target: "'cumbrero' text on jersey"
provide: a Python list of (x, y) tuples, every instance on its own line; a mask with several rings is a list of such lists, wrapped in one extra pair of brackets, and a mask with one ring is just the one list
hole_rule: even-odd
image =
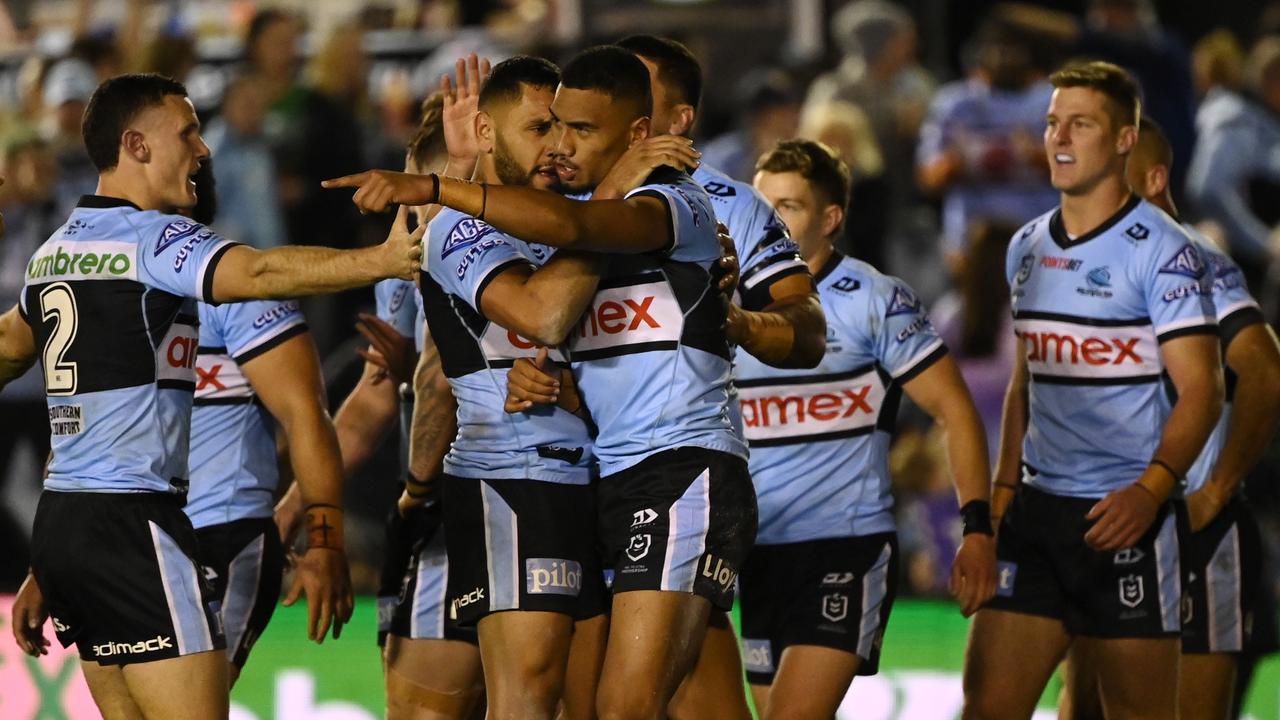
[(700, 447), (746, 457), (746, 447), (729, 419), (730, 356), (723, 330), (725, 311), (711, 282), (710, 269), (721, 257), (711, 202), (706, 192), (686, 174), (662, 169), (627, 196), (652, 196), (666, 204), (671, 222), (672, 244), (662, 250), (638, 255), (612, 255), (595, 297), (568, 342), (577, 385), (599, 429), (595, 445), (603, 477), (619, 472), (660, 451), (683, 447)]
[(196, 529), (243, 519), (271, 518), (279, 479), (274, 420), (261, 403), (241, 367), (308, 329), (296, 301), (256, 301), (219, 305), (199, 304), (199, 351), (197, 356), (195, 397), (191, 423), (190, 470), (190, 490), (185, 511)]
[(210, 300), (215, 267), (225, 252), (235, 245), (200, 224), (176, 215), (142, 210), (125, 200), (85, 195), (67, 221), (36, 252), (28, 264), (19, 308), (32, 329), (44, 376), (51, 425), (53, 454), (44, 488), (55, 491), (121, 492), (185, 492), (188, 481), (188, 445), (198, 343), (196, 299)]
[(826, 353), (819, 367), (809, 370), (774, 369), (745, 354), (738, 356), (738, 391), (750, 452), (749, 466), (759, 500), (759, 544), (773, 544), (865, 535), (893, 530), (891, 483), (887, 465), (887, 452), (902, 385), (928, 368), (946, 353), (946, 348), (929, 321), (925, 309), (910, 288), (861, 261), (834, 254), (815, 278), (828, 326)]
[(1161, 343), (1188, 334), (1217, 332), (1211, 296), (1200, 286), (1206, 275), (1206, 262), (1198, 245), (1164, 212), (1135, 196), (1100, 227), (1078, 238), (1068, 238), (1056, 209), (1021, 228), (1009, 245), (1006, 270), (1011, 290), (1015, 331), (1024, 345), (1029, 373), (1029, 421), (1023, 447), (1025, 481), (1055, 495), (1099, 497), (1135, 481), (1151, 461), (1171, 408), (1160, 350)]
[[(444, 460), (445, 471), (453, 476), (482, 479), (526, 479), (569, 484), (588, 484), (595, 472), (588, 428), (582, 420), (556, 406), (540, 406), (522, 413), (506, 413), (507, 373), (518, 357), (534, 357), (537, 345), (487, 319), (481, 311), (481, 297), (489, 282), (502, 272), (517, 265), (538, 266), (550, 257), (547, 248), (513, 239), (475, 218), (445, 207), (429, 224), (421, 281), (424, 310), (432, 338), (438, 338), (443, 373), (449, 381), (457, 401), (458, 434)], [(563, 363), (563, 354), (553, 349), (551, 358)]]
[[(1187, 225), (1183, 228), (1195, 239), (1207, 263), (1207, 273), (1201, 284), (1210, 285), (1225, 362), (1226, 349), (1241, 330), (1252, 325), (1265, 323), (1265, 318), (1257, 302), (1250, 294), (1241, 269), (1231, 258), (1191, 226)], [(1235, 386), (1235, 374), (1228, 368), (1224, 368), (1226, 376), (1227, 402), (1215, 427), (1199, 457), (1186, 474), (1184, 492), (1190, 493), (1202, 487), (1209, 478), (1225, 444)]]

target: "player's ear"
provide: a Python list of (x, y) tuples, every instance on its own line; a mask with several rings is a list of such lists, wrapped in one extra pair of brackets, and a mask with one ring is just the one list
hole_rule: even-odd
[(845, 212), (844, 208), (837, 204), (829, 204), (823, 209), (822, 224), (822, 231), (823, 237), (828, 237), (834, 234), (840, 227), (844, 220)]
[(672, 126), (668, 129), (668, 133), (677, 136), (682, 136), (689, 133), (694, 123), (695, 115), (695, 111), (692, 105), (686, 104), (677, 104), (673, 117)]
[(126, 129), (122, 135), (121, 142), (121, 152), (126, 153), (135, 161), (139, 163), (147, 163), (150, 159), (150, 152), (145, 140), (144, 135), (139, 131), (132, 129)]
[(1169, 181), (1169, 168), (1165, 165), (1161, 164), (1157, 164), (1149, 168), (1146, 174), (1146, 180), (1148, 192), (1148, 197), (1152, 196), (1161, 195), (1165, 192), (1168, 187)]
[(485, 111), (478, 111), (474, 120), (475, 124), (475, 131), (478, 142), (479, 151), (483, 154), (492, 153), (495, 142), (494, 137), (494, 125), (493, 120), (489, 113)]
[(649, 136), (651, 128), (651, 117), (645, 116), (633, 121), (630, 128), (628, 147), (635, 145)]
[(1136, 145), (1138, 134), (1138, 128), (1134, 125), (1126, 125), (1120, 128), (1117, 138), (1116, 147), (1118, 154), (1128, 156), (1133, 150)]

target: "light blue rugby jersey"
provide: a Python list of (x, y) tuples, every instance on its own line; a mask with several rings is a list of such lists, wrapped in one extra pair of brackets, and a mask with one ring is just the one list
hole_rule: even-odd
[(1197, 243), (1171, 218), (1156, 207), (1134, 196), (1108, 220), (1091, 232), (1074, 239), (1067, 237), (1057, 209), (1022, 227), (1009, 245), (1006, 270), (1011, 290), (1015, 331), (1024, 342), (1029, 373), (1029, 422), (1023, 445), (1024, 481), (1047, 492), (1072, 497), (1097, 498), (1134, 482), (1149, 464), (1172, 406), (1158, 346), (1164, 341), (1189, 334), (1217, 332), (1212, 297), (1200, 288), (1207, 264)]
[(569, 336), (570, 356), (579, 390), (599, 430), (594, 444), (602, 477), (615, 474), (658, 452), (683, 447), (699, 447), (746, 457), (745, 443), (732, 423), (729, 408), (730, 354), (723, 330), (725, 315), (720, 299), (710, 282), (710, 267), (722, 257), (715, 228), (716, 216), (707, 193), (686, 174), (663, 168), (626, 196), (651, 195), (665, 202), (672, 222), (672, 246), (646, 254), (613, 254), (596, 294), (576, 329)]
[(867, 263), (835, 253), (815, 277), (828, 325), (827, 352), (817, 368), (805, 370), (771, 368), (745, 353), (738, 360), (738, 388), (750, 452), (749, 467), (758, 494), (759, 520), (758, 544), (790, 543), (817, 539), (861, 536), (893, 530), (891, 482), (886, 457), (903, 384), (931, 366), (948, 352), (913, 291), (897, 278), (886, 276)]
[[(1195, 239), (1207, 262), (1210, 273), (1202, 282), (1212, 282), (1212, 295), (1225, 359), (1225, 351), (1237, 333), (1250, 325), (1265, 323), (1265, 319), (1255, 299), (1250, 295), (1242, 271), (1232, 259), (1190, 225), (1184, 225), (1184, 229)], [(1199, 457), (1186, 474), (1184, 492), (1189, 493), (1201, 488), (1209, 478), (1224, 446), (1231, 412), (1231, 402), (1234, 393), (1235, 375), (1227, 367), (1227, 401), (1220, 418)]]
[[(538, 266), (550, 256), (546, 247), (529, 245), (504, 234), (475, 218), (445, 207), (428, 226), (421, 283), (424, 310), (432, 337), (437, 339), (444, 373), (458, 402), (458, 434), (444, 460), (445, 472), (453, 476), (482, 479), (526, 479), (578, 485), (589, 483), (596, 473), (589, 431), (584, 421), (556, 406), (540, 406), (522, 413), (508, 414), (503, 409), (507, 391), (507, 374), (517, 357), (534, 357), (537, 345), (485, 318), (480, 310), (482, 292), (493, 277), (515, 265)], [(565, 360), (559, 349), (550, 351), (557, 363)]]
[(199, 304), (199, 353), (197, 357), (197, 380), (191, 424), (190, 489), (185, 510), (194, 527), (200, 528), (243, 519), (272, 517), (279, 478), (277, 460), (274, 420), (261, 403), (242, 370), (243, 365), (307, 330), (301, 311), (295, 301), (258, 301), (217, 305)]
[(42, 366), (50, 415), (53, 454), (44, 488), (54, 491), (120, 492), (184, 492), (188, 484), (188, 444), (198, 342), (196, 300), (210, 300), (215, 266), (233, 244), (202, 225), (180, 216), (142, 210), (121, 199), (85, 195), (67, 221), (36, 252), (27, 266), (26, 284), (20, 300), (21, 312), (33, 330)]
[[(425, 320), (422, 309), (421, 296), (413, 282), (393, 277), (375, 284), (376, 315), (389, 324), (404, 338), (414, 338), (415, 348), (420, 354), (425, 341)], [(402, 475), (408, 473), (409, 463), (409, 451), (414, 403), (413, 383), (412, 378), (398, 387), (399, 407), (400, 467)]]

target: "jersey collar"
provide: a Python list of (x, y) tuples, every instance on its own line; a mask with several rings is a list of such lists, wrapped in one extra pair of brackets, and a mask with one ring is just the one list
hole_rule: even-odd
[(844, 258), (844, 255), (838, 250), (833, 249), (832, 253), (816, 275), (813, 278), (815, 286), (819, 284), (835, 270)]
[(118, 207), (128, 207), (137, 210), (142, 210), (137, 205), (125, 199), (112, 197), (89, 194), (81, 196), (76, 206), (77, 208), (106, 209)]
[(1065, 250), (1085, 243), (1097, 237), (1110, 229), (1137, 207), (1142, 199), (1135, 193), (1130, 193), (1128, 201), (1118, 210), (1104, 222), (1092, 230), (1074, 239), (1069, 237), (1062, 222), (1060, 208), (1055, 210), (1049, 221), (1049, 230), (1052, 238), (1059, 247)]

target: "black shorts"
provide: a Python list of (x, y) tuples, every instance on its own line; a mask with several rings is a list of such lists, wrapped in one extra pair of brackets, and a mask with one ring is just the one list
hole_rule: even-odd
[(198, 559), (213, 590), (213, 596), (220, 601), (222, 625), (225, 633), (228, 658), (237, 668), (242, 668), (253, 645), (260, 636), (273, 614), (280, 597), (284, 567), (284, 552), (277, 527), (271, 518), (245, 519), (197, 529)]
[(178, 496), (158, 493), (100, 493), (44, 491), (39, 502), (33, 529), (32, 566), (61, 645), (77, 644), (81, 659), (105, 665), (119, 665), (152, 661), (225, 648), (217, 600), (197, 561), (197, 538)]
[(998, 583), (996, 596), (986, 604), (988, 608), (1053, 618), (1062, 621), (1069, 634), (1103, 638), (1136, 638), (1177, 636), (1180, 632), (1179, 610), (1181, 590), (1177, 521), (1171, 502), (1163, 505), (1151, 527), (1134, 547), (1117, 552), (1099, 552), (1085, 545), (1084, 536), (1093, 523), (1084, 517), (1099, 499), (1058, 496), (1022, 484), (1003, 518), (997, 541)]
[(656, 453), (630, 468), (601, 479), (599, 494), (599, 525), (606, 571), (612, 570), (612, 593), (643, 590), (690, 592), (708, 598), (715, 607), (727, 611), (733, 604), (735, 581), (753, 544), (757, 529), (756, 495), (744, 460), (728, 453), (687, 447)]
[(384, 522), (385, 542), (377, 596), (377, 642), (380, 647), (384, 646), (386, 636), (391, 630), (397, 606), (401, 601), (407, 577), (416, 555), (415, 548), (433, 539), (438, 533), (441, 523), (439, 501), (428, 507), (422, 507), (412, 510), (407, 518), (401, 516), (397, 506), (392, 506)]
[(444, 531), (440, 524), (440, 507), (438, 503), (433, 506), (412, 511), (402, 524), (412, 541), (407, 554), (407, 565), (402, 568), (399, 588), (391, 600), (387, 632), (398, 637), (414, 640), (457, 640), (478, 644), (475, 627), (462, 627), (448, 617), (447, 581), (448, 565)]
[(890, 532), (866, 536), (757, 546), (751, 552), (740, 577), (742, 650), (748, 679), (751, 684), (771, 685), (784, 649), (794, 645), (814, 645), (848, 652), (862, 659), (857, 675), (877, 674), (883, 636), (896, 594), (898, 571), (897, 533)]
[(1182, 652), (1187, 653), (1235, 653), (1250, 648), (1261, 587), (1261, 541), (1258, 528), (1244, 501), (1237, 497), (1232, 499), (1206, 527), (1192, 534), (1184, 522), (1181, 538), (1183, 569), (1182, 624)]
[(571, 485), (529, 480), (481, 480), (443, 475), (443, 502), (446, 530), (448, 619), (469, 627), (488, 614), (506, 610), (546, 611), (566, 614), (579, 621), (604, 613), (604, 591), (594, 528), (595, 488), (590, 485)]

